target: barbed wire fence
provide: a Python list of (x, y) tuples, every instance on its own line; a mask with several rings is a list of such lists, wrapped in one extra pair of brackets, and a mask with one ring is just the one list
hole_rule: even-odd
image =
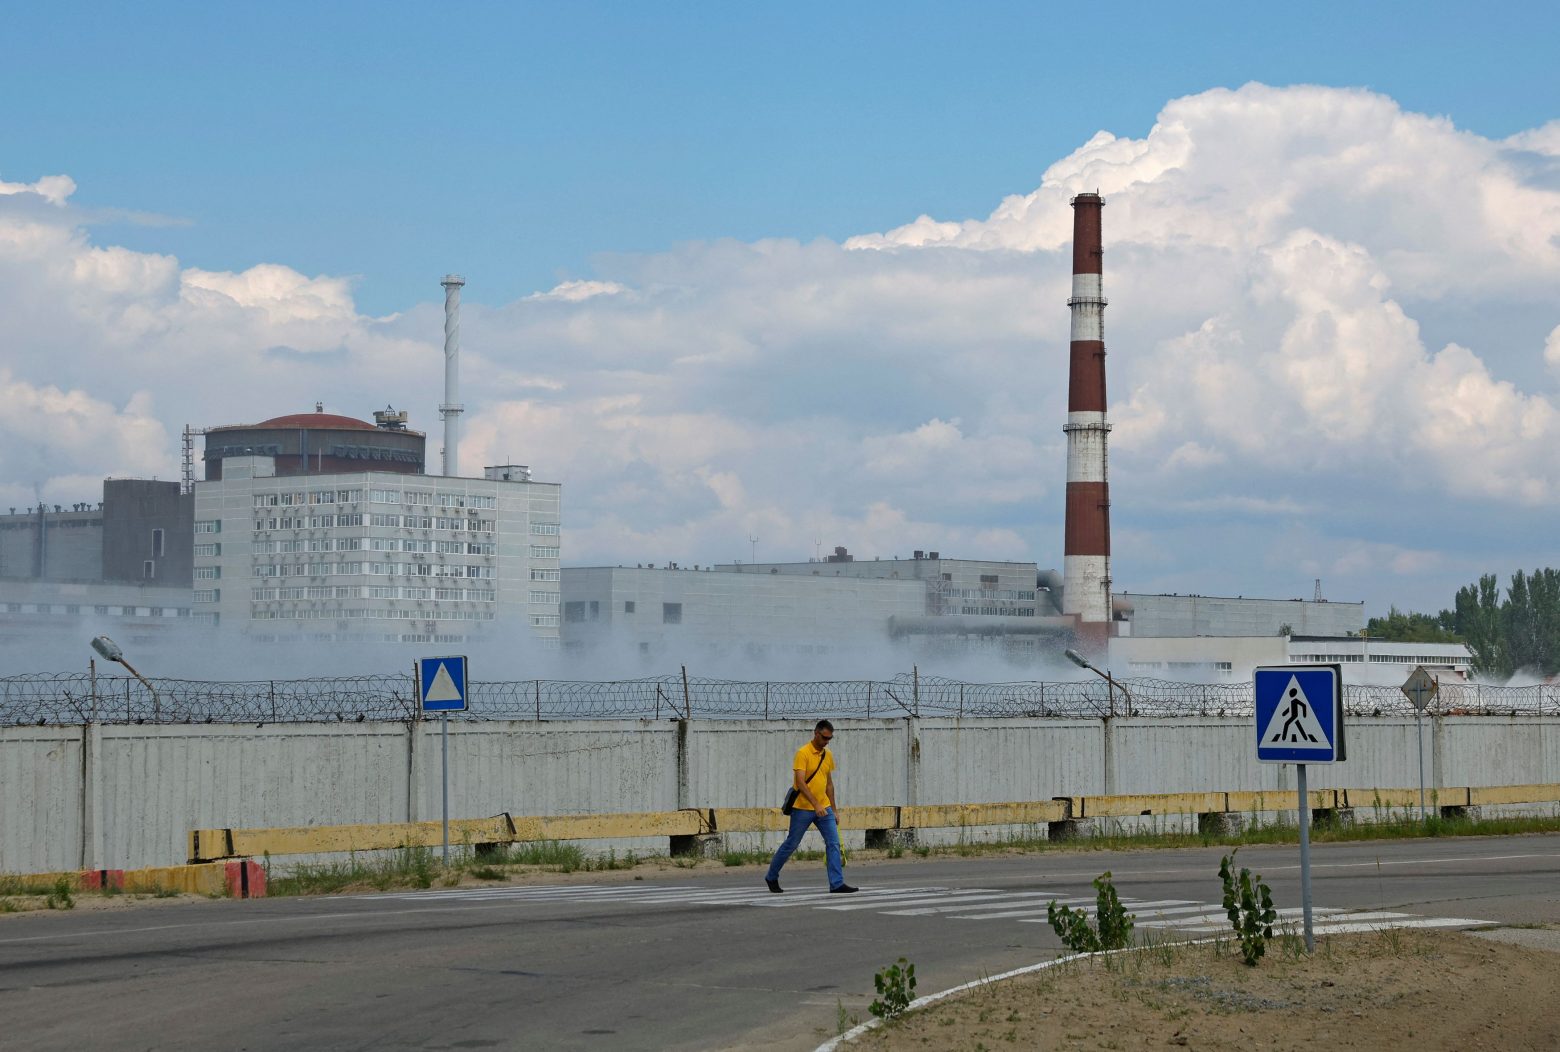
[[(671, 719), (968, 718), (1236, 717), (1252, 714), (1252, 688), (1249, 682), (1204, 684), (1144, 678), (1085, 681), (978, 683), (907, 673), (886, 680), (750, 681), (690, 677), (686, 673), (618, 681), (524, 680), (468, 683), (468, 710), (451, 717), (469, 720)], [(0, 677), (0, 726), (83, 724), (255, 724), (410, 721), (419, 718), (415, 686), (409, 674), (230, 682), (172, 679), (139, 680), (124, 676), (60, 673)], [(1427, 711), (1434, 715), (1560, 715), (1560, 683), (1508, 686), (1475, 683), (1447, 683)], [(1345, 685), (1345, 708), (1354, 716), (1413, 716), (1414, 709), (1396, 686)]]

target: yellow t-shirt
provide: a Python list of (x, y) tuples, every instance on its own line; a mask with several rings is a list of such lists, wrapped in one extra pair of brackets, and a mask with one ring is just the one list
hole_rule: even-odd
[[(793, 772), (800, 769), (804, 778), (813, 775), (806, 783), (814, 796), (825, 810), (831, 807), (832, 803), (827, 794), (829, 775), (835, 768), (834, 755), (825, 748), (823, 755), (823, 763), (819, 764), (820, 754), (810, 741), (797, 750), (793, 759)], [(799, 794), (794, 807), (799, 810), (812, 810), (805, 796)], [(813, 774), (815, 767), (818, 773)]]

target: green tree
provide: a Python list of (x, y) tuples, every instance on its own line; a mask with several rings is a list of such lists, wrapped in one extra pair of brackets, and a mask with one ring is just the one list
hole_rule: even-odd
[(1547, 676), (1560, 672), (1560, 570), (1544, 567), (1529, 574), (1519, 570), (1513, 575), (1505, 596), (1502, 600), (1496, 575), (1482, 575), (1478, 582), (1458, 590), (1453, 611), (1443, 611), (1440, 620), (1461, 637), (1473, 654), (1475, 671), (1502, 678), (1524, 670)]
[(1391, 641), (1414, 642), (1454, 643), (1464, 641), (1452, 628), (1452, 615), (1448, 610), (1436, 615), (1400, 611), (1393, 605), (1385, 617), (1372, 617), (1367, 623), (1365, 632), (1367, 636)]

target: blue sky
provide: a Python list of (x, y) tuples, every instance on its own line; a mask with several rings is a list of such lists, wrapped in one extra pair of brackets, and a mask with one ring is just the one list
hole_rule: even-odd
[(839, 543), (867, 557), (929, 550), (1060, 565), (1070, 194), (1105, 192), (1115, 581), (1120, 590), (1307, 597), (1319, 576), (1329, 597), (1433, 611), (1479, 574), (1554, 564), (1560, 440), (1560, 6), (1516, 3), (1489, 15), (1437, 4), (821, 5), (8, 5), (0, 44), (0, 419), (0, 506), (96, 499), (105, 475), (177, 476), (180, 428), (251, 421), (324, 404), (357, 417), (394, 402), (437, 439), (443, 273), (465, 273), (462, 464), (520, 461), (565, 486), (566, 564), (747, 559), (805, 558)]
[(113, 241), (208, 269), (241, 269), (256, 259), (280, 259), (307, 274), (355, 275), (359, 308), (383, 315), (434, 295), (446, 269), (469, 271), (468, 299), (498, 304), (589, 272), (597, 254), (651, 252), (696, 239), (842, 238), (914, 217), (980, 215), (1001, 195), (1030, 190), (1038, 172), (1100, 129), (1141, 137), (1167, 99), (1249, 81), (1371, 87), (1413, 111), (1450, 116), (1459, 126), (1496, 139), (1554, 117), (1556, 5), (1502, 4), (1497, 21), (1462, 4), (784, 4), (263, 4), (8, 4), (0, 92), (12, 102), (0, 138), (0, 178), (23, 181), (64, 170), (78, 182), (77, 205), (163, 215), (176, 226), (115, 225)]

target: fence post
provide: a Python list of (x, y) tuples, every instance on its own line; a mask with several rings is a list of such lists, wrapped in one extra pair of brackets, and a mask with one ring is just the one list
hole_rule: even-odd
[(873, 682), (869, 680), (867, 686), (866, 713), (866, 717), (870, 720), (872, 712), (872, 698)]
[(919, 716), (919, 681), (918, 666), (913, 664), (912, 712), (914, 716)]
[(684, 700), (684, 718), (691, 718), (691, 704), (688, 677), (686, 665), (682, 665), (681, 669)]
[(767, 722), (769, 718), (769, 684), (766, 680), (764, 684), (764, 718)]
[(540, 684), (540, 679), (535, 680), (535, 696), (536, 720), (540, 722), (542, 718)]

